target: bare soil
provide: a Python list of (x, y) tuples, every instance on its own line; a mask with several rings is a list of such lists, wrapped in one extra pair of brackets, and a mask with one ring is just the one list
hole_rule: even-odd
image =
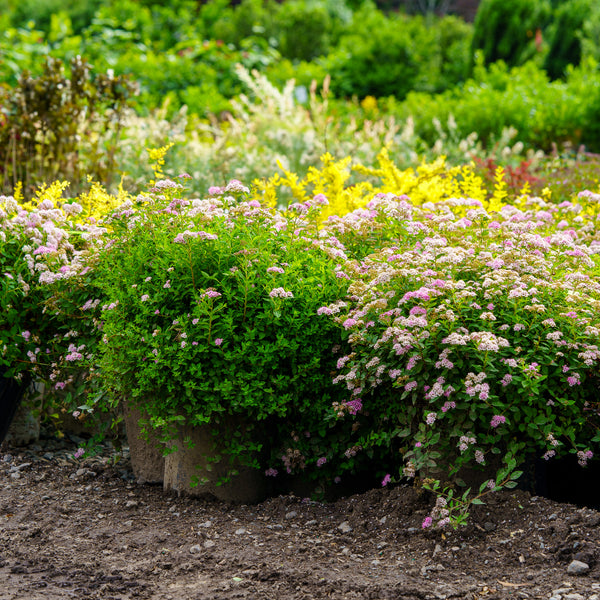
[[(136, 484), (130, 472), (126, 457), (115, 464), (108, 447), (103, 455), (78, 461), (71, 457), (78, 446), (70, 441), (49, 439), (25, 448), (2, 447), (0, 454), (0, 600), (99, 599), (103, 600), (276, 599), (463, 599), (538, 598), (560, 600), (600, 600), (600, 512), (515, 491), (492, 494), (485, 506), (475, 508), (469, 524), (457, 531), (422, 531), (421, 523), (430, 510), (433, 499), (406, 486), (378, 489), (325, 504), (289, 495), (273, 498), (254, 506), (231, 506), (209, 499), (195, 499), (166, 494), (160, 487)], [(590, 567), (580, 574), (570, 573), (574, 559)]]

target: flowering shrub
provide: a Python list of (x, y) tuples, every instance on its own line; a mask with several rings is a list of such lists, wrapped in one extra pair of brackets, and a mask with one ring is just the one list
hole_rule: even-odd
[[(180, 183), (165, 179), (157, 181), (151, 191), (119, 206), (108, 222), (112, 238), (94, 267), (96, 282), (108, 299), (102, 301), (103, 341), (96, 357), (103, 386), (112, 393), (106, 400), (114, 403), (126, 400), (143, 408), (150, 427), (157, 428), (167, 441), (180, 421), (190, 425), (209, 424), (226, 445), (225, 453), (245, 464), (275, 469), (284, 455), (284, 466), (290, 470), (316, 462), (320, 455), (284, 444), (301, 434), (308, 448), (327, 427), (322, 418), (341, 391), (331, 382), (336, 358), (331, 351), (344, 342), (337, 324), (318, 319), (317, 308), (342, 296), (347, 284), (334, 270), (335, 264), (328, 255), (337, 251), (318, 239), (310, 213), (317, 210), (319, 203), (292, 206), (286, 214), (263, 208), (240, 182), (233, 181), (223, 188), (211, 187), (209, 198), (187, 199)], [(241, 415), (243, 423), (233, 435), (223, 438), (222, 425)], [(273, 460), (260, 454), (262, 447), (279, 452)]]
[[(356, 237), (363, 243), (383, 225), (388, 242), (375, 253), (350, 258), (341, 266), (350, 279), (350, 303), (324, 306), (318, 312), (329, 315), (348, 332), (352, 352), (339, 359), (336, 381), (347, 388), (349, 397), (335, 408), (338, 418), (355, 420), (359, 434), (353, 442), (364, 451), (383, 446), (403, 456), (402, 477), (419, 477), (444, 500), (423, 526), (463, 521), (470, 503), (487, 491), (515, 485), (520, 472), (516, 470), (531, 452), (549, 459), (566, 451), (576, 453), (582, 466), (593, 456), (592, 445), (599, 442), (600, 406), (597, 401), (600, 327), (599, 236), (600, 195), (584, 192), (570, 202), (552, 205), (539, 198), (522, 198), (520, 203), (489, 213), (472, 200), (452, 199), (415, 206), (406, 198), (378, 194), (364, 209), (342, 218), (330, 219), (324, 228), (342, 244)], [(478, 494), (465, 493), (461, 498), (443, 487), (442, 476), (457, 479), (469, 469), (488, 465), (494, 468), (496, 475), (481, 474)]]
[[(0, 327), (0, 364), (6, 377), (13, 377), (25, 382), (35, 379), (49, 383), (48, 410), (55, 410), (62, 402), (63, 389), (82, 392), (85, 376), (80, 365), (85, 356), (91, 353), (98, 338), (92, 307), (83, 305), (91, 283), (88, 264), (93, 240), (102, 235), (103, 229), (91, 222), (84, 223), (82, 205), (77, 202), (64, 200), (60, 197), (68, 184), (59, 182), (37, 191), (37, 201), (25, 205), (19, 196), (0, 196), (0, 295), (3, 318)], [(84, 395), (77, 398), (80, 403), (85, 401), (84, 396), (93, 391), (90, 385), (86, 383)]]

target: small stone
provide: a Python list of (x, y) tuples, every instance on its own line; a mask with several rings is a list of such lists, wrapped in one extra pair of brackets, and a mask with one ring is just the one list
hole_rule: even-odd
[(202, 549), (200, 545), (194, 545), (190, 547), (190, 553), (194, 554), (199, 553), (203, 550)]
[(207, 528), (212, 526), (212, 521), (209, 520), (199, 525), (199, 527), (202, 527)]
[(21, 476), (20, 472), (17, 471), (10, 474), (11, 479), (12, 479), (16, 480), (21, 478)]
[(318, 521), (316, 520), (310, 520), (305, 523), (306, 528), (307, 527), (310, 527), (318, 524)]
[(298, 516), (296, 511), (291, 511), (285, 514), (285, 519), (292, 519)]
[(5, 454), (3, 457), (3, 462), (7, 463), (11, 463), (13, 460), (13, 456), (10, 454)]
[(496, 529), (496, 525), (494, 523), (490, 522), (485, 522), (484, 524), (484, 528), (487, 532), (491, 532), (495, 530)]
[(87, 469), (83, 468), (79, 468), (75, 473), (76, 477), (80, 477), (86, 474), (87, 473)]
[(549, 515), (547, 519), (547, 520), (552, 521), (556, 520), (558, 517), (559, 516), (555, 513), (554, 513), (550, 515)]
[(47, 452), (43, 454), (43, 458), (47, 460), (51, 460), (54, 458), (54, 454), (51, 452)]
[(248, 532), (247, 531), (245, 528), (240, 528), (235, 531), (235, 535), (242, 535)]
[(204, 545), (204, 548), (208, 549), (213, 547), (216, 546), (216, 542), (215, 542), (212, 540), (206, 540), (203, 545)]
[(584, 596), (578, 593), (570, 593), (562, 596), (562, 600), (586, 600)]
[(380, 565), (380, 561), (376, 559), (372, 561), (371, 560), (371, 565), (376, 566)]
[(567, 573), (577, 575), (585, 573), (589, 570), (589, 565), (586, 563), (577, 560), (573, 560), (569, 565), (567, 569)]
[(133, 525), (133, 520), (128, 520), (124, 522), (123, 521), (123, 526), (128, 527), (132, 527)]
[(129, 500), (128, 502), (127, 500), (125, 507), (128, 508), (133, 508), (138, 506), (139, 504), (137, 501), (133, 500)]
[(347, 521), (344, 522), (343, 522), (338, 526), (338, 530), (342, 533), (350, 533), (353, 529)]
[(600, 600), (600, 595), (596, 594), (592, 594), (588, 599), (589, 600)]
[(387, 520), (387, 516), (383, 516), (383, 517), (378, 520), (380, 521), (378, 521), (380, 525), (384, 525), (385, 524)]
[(570, 587), (566, 587), (562, 588), (559, 588), (552, 591), (552, 595), (555, 596), (561, 596), (564, 594), (569, 593), (572, 591)]

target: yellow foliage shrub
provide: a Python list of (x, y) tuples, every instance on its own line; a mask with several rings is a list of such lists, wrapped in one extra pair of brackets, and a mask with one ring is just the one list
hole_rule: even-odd
[(352, 165), (352, 157), (337, 160), (327, 153), (320, 158), (323, 165), (320, 169), (311, 166), (305, 178), (301, 178), (295, 173), (286, 170), (278, 163), (283, 175), (276, 174), (268, 179), (253, 181), (255, 198), (272, 206), (278, 202), (304, 202), (320, 193), (327, 197), (329, 204), (322, 212), (322, 219), (334, 214), (342, 215), (365, 206), (374, 195), (380, 193), (408, 196), (414, 205), (421, 205), (428, 202), (436, 203), (450, 198), (464, 198), (478, 201), (489, 211), (500, 211), (507, 194), (503, 170), (500, 166), (496, 173), (493, 193), (489, 194), (482, 178), (474, 174), (472, 165), (449, 167), (444, 157), (440, 157), (431, 163), (424, 163), (415, 169), (411, 168), (403, 170), (397, 167), (389, 155), (388, 149), (384, 148), (377, 157), (377, 166), (371, 167), (359, 164)]

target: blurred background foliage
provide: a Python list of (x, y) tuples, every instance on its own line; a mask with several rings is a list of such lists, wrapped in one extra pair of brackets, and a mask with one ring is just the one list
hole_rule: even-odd
[[(202, 154), (201, 146), (210, 144), (221, 166), (248, 152), (236, 149), (230, 132), (245, 122), (244, 143), (256, 143), (246, 132), (255, 128), (259, 147), (271, 163), (288, 151), (299, 168), (308, 168), (318, 160), (318, 147), (330, 152), (350, 145), (351, 131), (361, 131), (369, 143), (411, 144), (401, 160), (418, 161), (443, 147), (448, 155), (464, 156), (462, 149), (477, 145), (479, 153), (493, 154), (511, 130), (525, 152), (559, 153), (584, 147), (589, 152), (600, 152), (600, 4), (594, 0), (449, 0), (239, 0), (174, 0), (167, 4), (149, 0), (0, 0), (0, 187), (6, 191), (19, 181), (32, 186), (42, 178), (57, 175), (82, 180), (85, 173), (114, 187), (123, 175), (133, 180), (146, 144), (185, 143)], [(272, 132), (263, 112), (276, 95), (269, 84), (281, 92), (292, 78), (295, 82), (286, 96), (303, 116), (278, 119), (279, 107), (274, 109)], [(240, 76), (239, 65), (260, 75), (258, 87)], [(131, 135), (136, 136), (137, 153), (122, 146)], [(191, 162), (192, 151), (170, 153)], [(251, 165), (248, 177), (259, 172)]]

